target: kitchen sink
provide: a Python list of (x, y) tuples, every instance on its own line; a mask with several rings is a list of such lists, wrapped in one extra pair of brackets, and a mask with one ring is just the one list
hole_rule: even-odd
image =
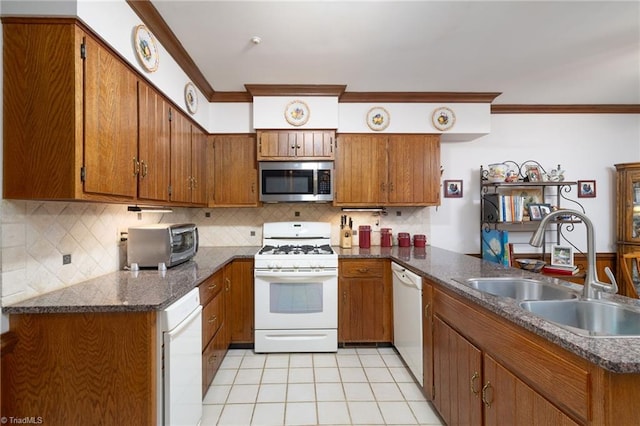
[(640, 311), (617, 303), (590, 299), (588, 300), (567, 300), (523, 301), (519, 305), (526, 310), (544, 319), (554, 323), (568, 330), (580, 335), (596, 337), (640, 337)]
[(477, 290), (494, 295), (503, 297), (507, 297), (518, 300), (552, 300), (577, 298), (577, 296), (571, 289), (533, 279), (513, 277), (483, 277), (479, 278), (471, 278), (458, 281)]

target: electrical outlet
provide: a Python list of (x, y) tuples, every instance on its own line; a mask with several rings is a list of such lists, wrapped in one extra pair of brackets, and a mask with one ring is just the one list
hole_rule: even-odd
[(250, 236), (256, 236), (256, 232), (254, 231), (250, 231)]
[(71, 262), (71, 254), (65, 254), (67, 255), (63, 255), (63, 257), (62, 261), (63, 265), (70, 264)]
[(205, 212), (205, 216), (206, 218), (210, 218), (211, 216), (211, 212)]
[(402, 213), (401, 211), (396, 211), (396, 216), (399, 217), (403, 214)]
[(300, 215), (300, 212), (296, 211), (295, 213), (294, 211), (294, 216), (297, 217), (301, 216)]

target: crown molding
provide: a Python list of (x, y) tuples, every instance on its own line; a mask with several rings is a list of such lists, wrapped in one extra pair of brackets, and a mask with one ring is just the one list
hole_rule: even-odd
[(337, 96), (341, 96), (344, 92), (346, 88), (346, 85), (315, 85), (311, 84), (307, 85), (289, 84), (245, 84), (245, 87), (252, 96)]
[(253, 103), (253, 98), (249, 92), (241, 92), (239, 91), (235, 92), (231, 91), (227, 92), (216, 91), (210, 100), (210, 102), (217, 103), (215, 102), (221, 103), (230, 102)]
[(636, 104), (571, 104), (549, 105), (537, 104), (539, 105), (497, 104), (491, 105), (491, 114), (640, 114), (640, 105)]
[(131, 8), (139, 17), (187, 75), (209, 101), (214, 97), (214, 90), (204, 76), (200, 70), (161, 16), (150, 0), (125, 0)]
[(495, 98), (501, 94), (500, 92), (345, 92), (339, 99), (339, 103), (430, 103), (434, 102), (445, 103), (491, 103)]

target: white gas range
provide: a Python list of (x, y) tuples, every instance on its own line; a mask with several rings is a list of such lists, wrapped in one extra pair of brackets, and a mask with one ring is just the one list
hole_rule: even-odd
[(331, 247), (331, 224), (322, 222), (270, 222), (263, 225), (263, 248), (254, 256), (255, 320), (255, 352), (261, 353), (274, 352), (337, 352), (337, 294), (338, 256)]

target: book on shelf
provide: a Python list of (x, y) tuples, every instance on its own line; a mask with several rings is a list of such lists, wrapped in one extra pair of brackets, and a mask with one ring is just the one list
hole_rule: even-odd
[(511, 196), (493, 193), (483, 195), (483, 220), (490, 223), (503, 222), (522, 222), (524, 218), (524, 197), (520, 196)]
[(487, 230), (482, 230), (481, 244), (482, 258), (489, 261), (509, 266), (510, 260), (508, 237), (508, 231), (489, 229)]
[(549, 265), (545, 265), (542, 270), (544, 273), (556, 275), (575, 275), (579, 273), (579, 268), (576, 266), (563, 266)]

